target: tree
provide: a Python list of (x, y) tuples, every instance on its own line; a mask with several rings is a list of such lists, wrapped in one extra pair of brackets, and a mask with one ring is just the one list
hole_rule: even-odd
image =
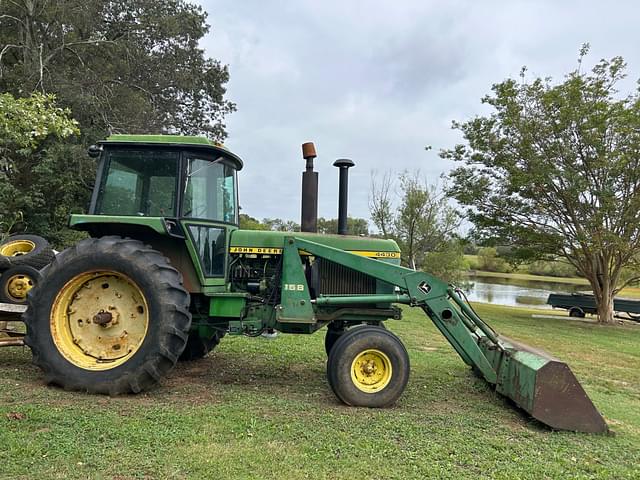
[(0, 2), (0, 89), (20, 96), (35, 91), (55, 93), (62, 105), (70, 108), (86, 136), (101, 137), (108, 133), (155, 133), (173, 131), (188, 134), (204, 134), (221, 141), (225, 136), (223, 117), (235, 109), (234, 105), (224, 99), (224, 85), (228, 80), (228, 69), (216, 61), (205, 57), (197, 42), (210, 30), (203, 9), (184, 0), (52, 0), (13, 0)]
[(269, 229), (266, 225), (262, 224), (259, 220), (248, 215), (243, 213), (239, 215), (240, 224), (239, 225), (240, 229), (249, 230), (267, 230)]
[(300, 225), (293, 221), (289, 220), (285, 220), (278, 218), (270, 219), (272, 218), (265, 218), (262, 222), (266, 230), (279, 231), (295, 232), (300, 231)]
[[(353, 217), (347, 217), (347, 235), (364, 236), (368, 236), (369, 234), (368, 223), (366, 219)], [(323, 217), (318, 218), (317, 226), (318, 233), (325, 234), (338, 234), (338, 219), (335, 218), (331, 219), (326, 219)]]
[(562, 82), (553, 85), (550, 79), (536, 79), (527, 83), (524, 68), (519, 82), (512, 79), (493, 85), (492, 94), (483, 98), (482, 102), (493, 108), (493, 114), (452, 125), (463, 132), (465, 143), (441, 152), (441, 157), (464, 163), (450, 173), (453, 182), (450, 192), (467, 210), (470, 219), (481, 234), (502, 244), (513, 245), (523, 258), (563, 257), (589, 282), (594, 293), (600, 322), (613, 322), (613, 296), (638, 276), (622, 280), (623, 268), (637, 264), (640, 252), (640, 95), (638, 91), (623, 97), (618, 94), (615, 86), (625, 75), (625, 63), (621, 57), (601, 61), (587, 74), (580, 70), (589, 45), (581, 49), (578, 65)]
[[(16, 219), (31, 221), (37, 220), (37, 216), (32, 213), (36, 210), (41, 210), (41, 216), (56, 216), (57, 209), (44, 209), (44, 203), (49, 200), (54, 205), (67, 205), (59, 198), (55, 197), (55, 189), (49, 188), (34, 191), (34, 185), (38, 185), (40, 180), (50, 187), (63, 176), (50, 167), (50, 162), (42, 161), (44, 149), (56, 149), (54, 141), (70, 137), (79, 133), (76, 121), (71, 118), (69, 110), (57, 107), (54, 95), (33, 94), (29, 97), (16, 99), (10, 93), (2, 93), (0, 97), (0, 233), (9, 233), (15, 225)], [(65, 192), (74, 191), (68, 184), (60, 187), (59, 191)], [(58, 155), (52, 155), (51, 159), (59, 159)]]
[[(384, 237), (395, 239), (403, 251), (402, 262), (414, 269), (422, 268), (434, 274), (441, 274), (433, 263), (437, 252), (447, 252), (462, 258), (462, 248), (453, 248), (452, 243), (458, 243), (456, 232), (460, 224), (460, 219), (455, 210), (448, 204), (448, 200), (436, 186), (428, 184), (418, 172), (411, 173), (405, 172), (398, 177), (400, 192), (399, 198), (394, 198), (391, 193), (395, 183), (390, 174), (384, 175), (381, 182), (377, 182), (375, 176), (372, 177), (371, 191), (369, 202), (372, 220)], [(462, 262), (448, 262), (448, 264), (454, 266)]]
[[(67, 246), (76, 235), (66, 228), (67, 214), (85, 210), (93, 185), (96, 164), (86, 156), (86, 146), (112, 133), (166, 133), (203, 134), (218, 142), (225, 138), (224, 117), (235, 109), (235, 105), (224, 99), (228, 70), (217, 61), (206, 57), (198, 42), (209, 30), (202, 8), (185, 0), (48, 0), (0, 0), (0, 91), (12, 93), (14, 97), (27, 97), (33, 92), (54, 93), (60, 107), (67, 108), (78, 122), (80, 136), (64, 140), (52, 135), (35, 149), (20, 153), (20, 173), (3, 179), (10, 183), (1, 187), (11, 202), (8, 212), (21, 211), (30, 231), (47, 237), (59, 247)], [(0, 223), (12, 221), (0, 211)]]

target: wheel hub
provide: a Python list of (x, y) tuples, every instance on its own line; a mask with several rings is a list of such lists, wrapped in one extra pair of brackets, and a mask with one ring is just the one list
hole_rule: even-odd
[(35, 244), (28, 240), (14, 240), (16, 241), (11, 241), (1, 246), (0, 247), (0, 255), (7, 256), (18, 256), (26, 254), (34, 250), (35, 248)]
[(25, 275), (13, 275), (7, 283), (7, 290), (10, 296), (18, 300), (24, 300), (26, 297), (28, 292), (34, 286), (34, 282), (29, 276)]
[(391, 379), (392, 373), (391, 363), (387, 355), (382, 351), (375, 349), (370, 349), (362, 352), (356, 356), (352, 363), (351, 372), (352, 381), (357, 388), (368, 393), (374, 393), (379, 391), (386, 387)]
[(112, 368), (124, 362), (134, 354), (142, 344), (147, 332), (149, 317), (145, 298), (141, 291), (128, 277), (116, 272), (93, 272), (80, 275), (71, 280), (58, 294), (51, 316), (51, 325), (54, 341), (63, 355), (73, 363), (83, 368), (101, 370)]

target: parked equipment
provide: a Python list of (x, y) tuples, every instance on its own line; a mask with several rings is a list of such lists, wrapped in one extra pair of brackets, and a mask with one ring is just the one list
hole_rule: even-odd
[[(91, 237), (60, 253), (46, 270), (45, 279), (33, 290), (24, 319), (28, 329), (25, 341), (49, 382), (71, 389), (112, 394), (144, 391), (165, 376), (180, 358), (192, 359), (206, 355), (224, 334), (256, 336), (268, 328), (287, 333), (310, 334), (326, 326), (327, 374), (330, 387), (342, 402), (355, 406), (384, 407), (392, 404), (401, 396), (409, 377), (409, 357), (400, 339), (384, 327), (384, 320), (399, 320), (403, 314), (397, 304), (421, 308), (462, 358), (473, 370), (532, 416), (554, 428), (590, 432), (606, 432), (608, 427), (566, 364), (545, 353), (502, 337), (478, 316), (454, 287), (426, 273), (401, 267), (399, 246), (391, 240), (300, 232), (250, 231), (238, 229), (239, 218), (236, 173), (244, 166), (240, 158), (219, 145), (197, 137), (115, 135), (90, 150), (101, 159), (88, 215), (71, 215), (70, 226), (88, 232)], [(313, 198), (303, 220), (312, 229)], [(315, 157), (315, 149), (307, 147), (305, 157)]]
[[(576, 293), (571, 294), (550, 294), (546, 303), (553, 307), (568, 310), (571, 317), (584, 318), (586, 314), (597, 314), (597, 308), (595, 298), (592, 294)], [(626, 313), (629, 319), (636, 321), (640, 321), (640, 301), (620, 298), (614, 298), (614, 304), (613, 309), (617, 314)]]
[(40, 270), (53, 259), (54, 253), (49, 244), (44, 238), (34, 235), (11, 235), (0, 243), (0, 302), (15, 304), (26, 304), (27, 293), (41, 280)]

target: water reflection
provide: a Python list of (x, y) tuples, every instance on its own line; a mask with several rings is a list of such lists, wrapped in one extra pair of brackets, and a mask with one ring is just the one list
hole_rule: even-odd
[(587, 286), (550, 282), (542, 282), (516, 279), (470, 276), (468, 288), (464, 289), (470, 301), (489, 303), (501, 305), (543, 308), (552, 308), (546, 304), (549, 293), (571, 293), (588, 289)]

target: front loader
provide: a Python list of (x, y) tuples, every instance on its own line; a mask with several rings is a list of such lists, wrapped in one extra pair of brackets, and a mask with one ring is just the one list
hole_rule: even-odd
[[(240, 229), (236, 173), (243, 167), (242, 161), (223, 147), (198, 137), (113, 135), (89, 151), (100, 160), (89, 215), (71, 215), (71, 227), (88, 232), (90, 237), (60, 253), (44, 272), (44, 280), (30, 292), (25, 321), (27, 328), (25, 341), (48, 382), (70, 389), (109, 394), (139, 392), (153, 386), (181, 360), (194, 360), (208, 354), (226, 334), (256, 336), (270, 328), (285, 333), (310, 334), (326, 327), (327, 375), (329, 385), (340, 401), (352, 406), (387, 407), (401, 396), (409, 378), (409, 357), (401, 341), (383, 325), (385, 321), (402, 319), (401, 304), (422, 309), (461, 357), (479, 375), (526, 412), (552, 428), (597, 433), (606, 432), (608, 427), (566, 364), (548, 355), (501, 336), (479, 317), (454, 287), (428, 274), (401, 267), (397, 243), (383, 239), (299, 232), (250, 231)], [(313, 230), (317, 174), (312, 171), (315, 152), (307, 146), (306, 196), (314, 206), (303, 205), (303, 226)], [(346, 169), (354, 164), (341, 161), (346, 189)], [(347, 218), (339, 219), (343, 231)]]

